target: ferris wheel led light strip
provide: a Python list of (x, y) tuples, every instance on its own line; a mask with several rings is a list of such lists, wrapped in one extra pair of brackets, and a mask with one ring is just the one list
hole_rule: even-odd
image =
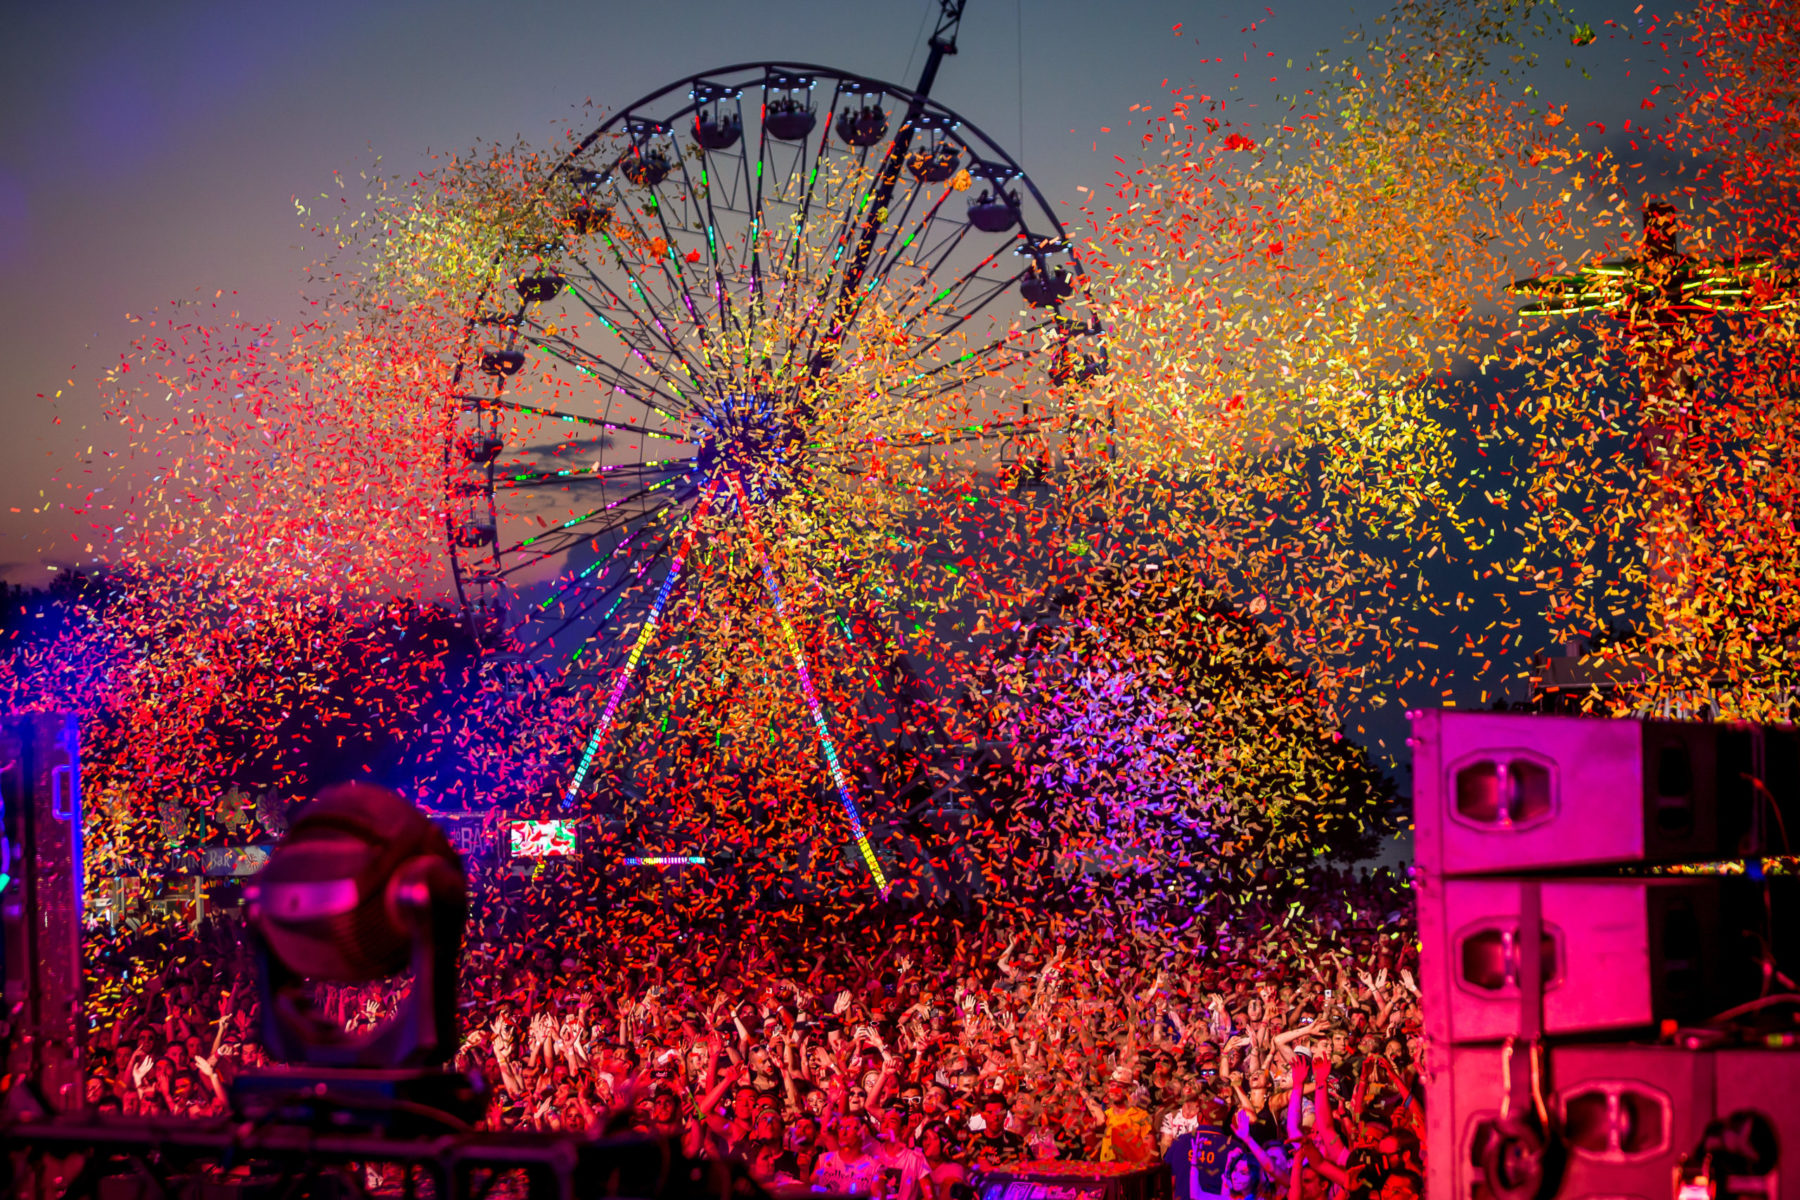
[(549, 531), (543, 534), (533, 535), (522, 540), (519, 546), (528, 547), (553, 534), (562, 532), (591, 520), (615, 508), (631, 499), (638, 498), (674, 485), (680, 481), (681, 476), (673, 476), (652, 485), (633, 495), (620, 498), (580, 516), (573, 517), (555, 526), (549, 527)]
[(819, 743), (862, 856), (880, 893), (885, 897), (889, 885), (875, 855), (849, 783), (843, 771), (816, 692), (799, 638), (788, 617), (784, 599), (769, 556), (737, 472), (725, 475), (760, 561), (766, 585), (797, 670), (803, 693), (818, 731)]
[(564, 809), (573, 805), (592, 767), (616, 713), (621, 697), (654, 633), (660, 616), (693, 542), (716, 487), (716, 483), (708, 486), (697, 507), (689, 528), (653, 603), (638, 637), (609, 695), (598, 723), (585, 746), (574, 776), (561, 802)]

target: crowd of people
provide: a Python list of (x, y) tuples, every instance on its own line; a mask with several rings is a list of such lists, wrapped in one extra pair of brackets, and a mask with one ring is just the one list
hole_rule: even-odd
[[(1126, 911), (1073, 918), (1024, 914), (875, 916), (825, 931), (769, 924), (724, 932), (564, 919), (539, 923), (537, 937), (497, 936), (491, 908), (472, 924), (462, 972), (462, 1038), (454, 1060), (490, 1086), (489, 1127), (552, 1130), (646, 1129), (679, 1141), (687, 1152), (738, 1155), (760, 1181), (899, 1200), (949, 1200), (976, 1170), (1000, 1166), (1049, 1172), (1070, 1161), (1170, 1167), (1176, 1197), (1398, 1197), (1422, 1194), (1419, 1007), (1410, 897), (1399, 878), (1323, 871), (1282, 896), (1150, 926)], [(122, 1112), (220, 1114), (232, 1074), (263, 1064), (249, 963), (234, 919), (211, 917), (195, 926), (156, 922), (97, 934), (89, 957), (94, 1001), (89, 1102)], [(400, 998), (393, 986), (321, 988), (323, 1010), (352, 1030), (382, 1022)], [(554, 906), (547, 881), (534, 902)]]

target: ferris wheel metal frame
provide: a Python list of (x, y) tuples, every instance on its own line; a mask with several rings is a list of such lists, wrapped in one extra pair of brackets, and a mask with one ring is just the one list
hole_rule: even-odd
[[(585, 136), (553, 168), (542, 186), (569, 195), (573, 243), (601, 229), (618, 277), (604, 276), (565, 246), (542, 247), (558, 264), (511, 280), (518, 301), (501, 310), (502, 283), (478, 300), (453, 386), (459, 415), (444, 452), (447, 538), (457, 599), (497, 657), (516, 661), (573, 630), (586, 646), (623, 610), (640, 623), (562, 796), (564, 808), (577, 801), (709, 511), (732, 510), (752, 545), (819, 739), (823, 759), (871, 877), (886, 887), (758, 520), (760, 503), (784, 487), (804, 443), (804, 404), (763, 394), (771, 379), (790, 391), (832, 374), (876, 288), (929, 252), (959, 271), (922, 309), (947, 318), (929, 344), (949, 348), (978, 313), (992, 322), (1003, 297), (1016, 297), (1043, 319), (1022, 327), (1010, 320), (1001, 338), (911, 378), (956, 381), (1042, 363), (1052, 384), (1072, 388), (1107, 368), (1098, 321), (1074, 312), (1084, 304), (1081, 264), (1051, 206), (1016, 161), (986, 133), (928, 95), (943, 57), (953, 53), (964, 0), (944, 0), (919, 84), (910, 88), (814, 64), (752, 61), (688, 76), (626, 105)], [(791, 148), (787, 184), (810, 172), (788, 251), (798, 262), (818, 176), (831, 150), (857, 156), (858, 187), (832, 199), (831, 273), (817, 280), (800, 331), (786, 342), (780, 363), (743, 364), (710, 379), (709, 321), (740, 336), (768, 307), (765, 279), (791, 284), (761, 265), (766, 175), (774, 141)], [(522, 416), (598, 431), (598, 445), (621, 434), (638, 438), (639, 458), (578, 468), (504, 463), (503, 422)], [(509, 391), (527, 362), (522, 346), (551, 356), (600, 384), (606, 401), (597, 414), (521, 402)], [(503, 494), (597, 485), (601, 504), (556, 527), (505, 545)], [(547, 583), (563, 624), (534, 642), (506, 631), (517, 578), (536, 565), (579, 553), (593, 556)], [(924, 432), (901, 450), (972, 440), (995, 446), (1002, 464), (1018, 440), (1062, 422), (1063, 414), (1032, 415), (1029, 399), (1020, 418)], [(583, 349), (534, 312), (573, 293), (625, 351), (614, 363)], [(749, 223), (741, 247), (721, 233), (720, 210)], [(744, 97), (761, 87), (754, 161)], [(948, 201), (981, 182), (961, 219), (943, 215)], [(653, 439), (690, 452), (647, 461), (643, 448)], [(832, 97), (820, 120), (813, 94), (829, 81)], [(614, 411), (620, 393), (636, 406), (631, 420)], [(663, 519), (672, 509), (688, 515), (685, 531)], [(885, 103), (905, 112), (890, 134)], [(990, 270), (1010, 250), (1017, 270)], [(468, 388), (471, 377), (486, 380), (485, 395)], [(653, 567), (669, 565), (655, 587)]]

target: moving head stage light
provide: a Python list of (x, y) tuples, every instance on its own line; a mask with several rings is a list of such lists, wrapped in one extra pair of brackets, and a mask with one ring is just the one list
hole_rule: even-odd
[[(286, 1069), (249, 1073), (233, 1081), (232, 1101), (240, 1116), (264, 1120), (277, 1110), (290, 1120), (320, 1120), (329, 1112), (333, 1123), (428, 1132), (430, 1126), (466, 1128), (481, 1115), (487, 1095), (471, 1076), (441, 1069), (457, 1047), (455, 986), (466, 912), (466, 882), (459, 857), (440, 830), (400, 795), (381, 787), (356, 782), (328, 789), (303, 811), (247, 892), (250, 938), (257, 960), (264, 1044), (273, 1058), (291, 1065)], [(410, 966), (413, 986), (390, 1020), (365, 1034), (354, 1037), (313, 1011), (306, 982), (361, 984), (395, 977)]]
[[(266, 1045), (277, 1059), (319, 1065), (395, 1066), (442, 1063), (454, 1049), (456, 971), (466, 912), (466, 884), (459, 856), (429, 819), (393, 791), (364, 784), (347, 784), (329, 790), (303, 811), (246, 894), (259, 961)], [(301, 985), (303, 976), (334, 983), (366, 983), (396, 975), (410, 964), (415, 986), (400, 1015), (365, 1037), (355, 1040), (311, 1012)]]
[[(88, 1111), (56, 1113), (34, 1104), (0, 1117), (0, 1197), (175, 1197), (275, 1194), (298, 1200), (358, 1193), (358, 1169), (378, 1163), (401, 1169), (407, 1195), (438, 1200), (491, 1196), (504, 1179), (522, 1180), (526, 1196), (638, 1197), (642, 1200), (759, 1200), (766, 1195), (736, 1163), (688, 1159), (660, 1136), (476, 1131), (487, 1093), (478, 1079), (443, 1067), (458, 1045), (455, 987), (466, 911), (466, 884), (459, 858), (435, 825), (402, 797), (382, 787), (353, 783), (328, 790), (300, 814), (249, 890), (251, 943), (257, 955), (265, 1048), (286, 1066), (233, 1080), (231, 1115), (214, 1119), (114, 1117)], [(385, 1025), (355, 1037), (313, 1012), (307, 982), (366, 984), (411, 969), (412, 991)]]

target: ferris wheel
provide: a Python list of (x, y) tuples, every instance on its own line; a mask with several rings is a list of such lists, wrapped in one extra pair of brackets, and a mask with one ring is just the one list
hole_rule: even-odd
[(871, 877), (885, 886), (860, 810), (844, 738), (858, 718), (844, 703), (857, 631), (877, 639), (894, 623), (913, 516), (934, 475), (960, 470), (1027, 471), (1081, 448), (1105, 420), (1084, 408), (1084, 383), (1107, 368), (1099, 325), (1087, 309), (1081, 265), (1053, 211), (1020, 167), (992, 139), (928, 95), (944, 55), (953, 54), (964, 0), (944, 0), (922, 76), (912, 89), (824, 67), (782, 62), (745, 63), (681, 79), (626, 106), (576, 143), (542, 185), (552, 230), (501, 265), (503, 284), (482, 297), (456, 387), (457, 422), (446, 450), (447, 526), (456, 586), (465, 610), (492, 650), (548, 674), (579, 700), (584, 728), (560, 790), (564, 808), (580, 804), (635, 688), (668, 694), (675, 679), (722, 681), (751, 635), (779, 651), (789, 692), (818, 746), (811, 760), (837, 798)]

